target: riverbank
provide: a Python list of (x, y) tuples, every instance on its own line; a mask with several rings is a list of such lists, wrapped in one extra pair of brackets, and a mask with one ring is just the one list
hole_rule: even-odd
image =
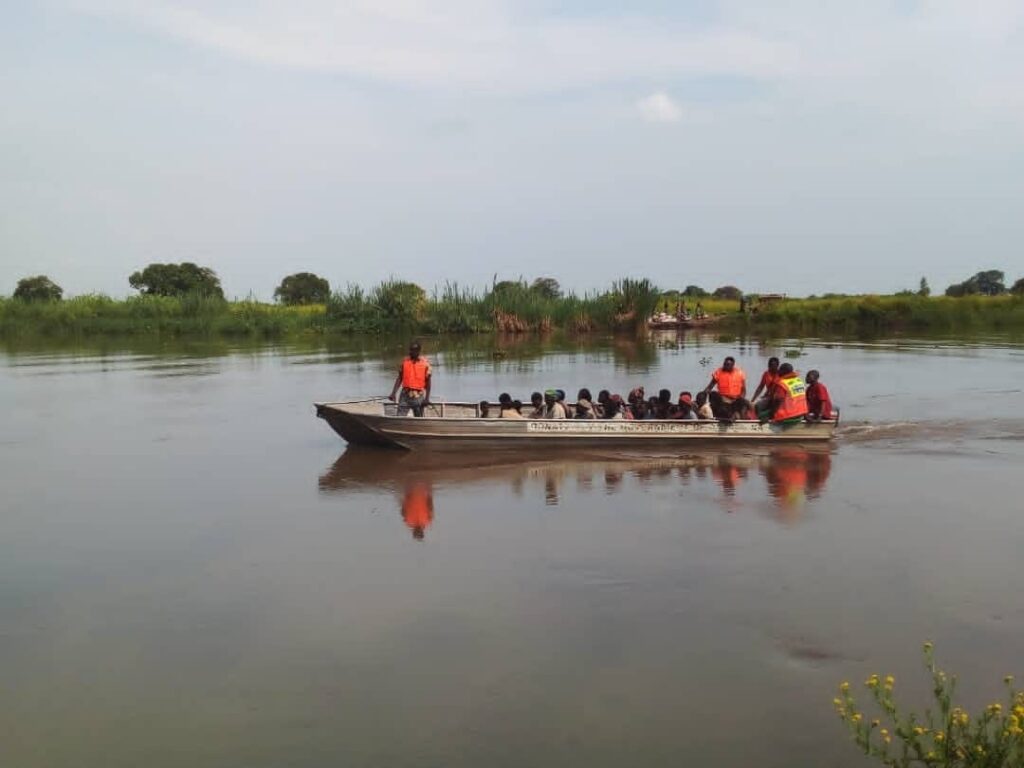
[[(655, 307), (672, 303), (649, 292), (638, 296), (614, 291), (594, 296), (546, 298), (525, 293), (504, 296), (449, 289), (414, 306), (381, 306), (357, 289), (336, 295), (326, 304), (290, 307), (250, 300), (228, 301), (197, 296), (175, 297), (141, 296), (118, 300), (90, 294), (56, 302), (30, 302), (0, 297), (0, 336), (7, 338), (81, 336), (171, 336), (277, 338), (338, 333), (378, 334), (401, 331), (420, 334), (461, 333), (527, 333), (560, 330), (570, 333), (604, 332), (639, 329)], [(1024, 330), (1024, 298), (1017, 296), (983, 297), (851, 296), (816, 299), (788, 299), (761, 306), (757, 311), (740, 314), (738, 301), (703, 299), (704, 311), (719, 318), (715, 327), (730, 332), (748, 332), (761, 335), (873, 335), (909, 332), (1001, 331)]]

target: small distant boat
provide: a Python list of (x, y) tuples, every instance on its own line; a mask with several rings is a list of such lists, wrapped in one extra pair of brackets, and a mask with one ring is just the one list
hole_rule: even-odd
[(386, 446), (411, 450), (526, 449), (578, 447), (583, 448), (661, 448), (704, 443), (781, 442), (791, 443), (827, 441), (834, 437), (838, 420), (784, 425), (754, 421), (612, 420), (548, 420), (481, 418), (477, 403), (459, 402), (431, 404), (423, 417), (398, 416), (396, 404), (383, 398), (315, 403), (317, 416), (323, 419), (349, 444)]
[(655, 316), (648, 320), (648, 328), (654, 330), (675, 330), (707, 327), (715, 324), (723, 317), (709, 315), (699, 318), (677, 318), (669, 316)]

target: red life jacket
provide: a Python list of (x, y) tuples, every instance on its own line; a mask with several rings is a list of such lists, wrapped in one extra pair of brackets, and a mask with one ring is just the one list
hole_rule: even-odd
[(403, 361), (402, 368), (402, 387), (406, 389), (415, 390), (425, 390), (427, 379), (430, 373), (430, 367), (429, 363), (425, 357), (421, 356), (415, 361), (408, 357)]
[(780, 422), (804, 416), (808, 413), (805, 382), (795, 373), (780, 377), (775, 386), (775, 395), (778, 400), (781, 396), (782, 401), (776, 410), (772, 418), (772, 422)]

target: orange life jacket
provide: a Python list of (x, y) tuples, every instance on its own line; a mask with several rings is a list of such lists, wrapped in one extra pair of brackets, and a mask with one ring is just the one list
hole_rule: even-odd
[(734, 366), (732, 370), (728, 372), (721, 368), (717, 369), (714, 374), (714, 379), (722, 396), (734, 399), (740, 397), (745, 381), (745, 373), (738, 367)]
[(403, 361), (402, 368), (402, 387), (406, 389), (417, 390), (425, 390), (428, 377), (430, 373), (430, 367), (429, 363), (425, 357), (421, 356), (415, 361), (408, 357)]
[(779, 422), (803, 416), (809, 412), (806, 397), (806, 383), (795, 373), (780, 377), (775, 386), (776, 398), (782, 396), (782, 402), (775, 411), (772, 421)]

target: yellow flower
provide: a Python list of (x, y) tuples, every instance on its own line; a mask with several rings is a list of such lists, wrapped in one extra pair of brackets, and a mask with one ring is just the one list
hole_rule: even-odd
[(850, 687), (850, 686), (849, 682), (845, 681), (841, 683), (840, 687), (840, 691), (844, 693), (848, 692)]
[(924, 650), (926, 651), (930, 651), (933, 649), (933, 645), (931, 641), (926, 641), (923, 645)]
[(983, 755), (986, 753), (985, 752), (984, 748), (980, 745), (976, 745), (975, 750), (978, 755)]
[(1014, 680), (1014, 676), (1012, 675), (1008, 675), (1004, 677), (1004, 683), (1008, 685), (1012, 684)]
[(934, 741), (941, 743), (945, 740), (945, 734), (941, 731), (937, 731), (934, 735)]
[(871, 728), (875, 728), (879, 727), (880, 723), (880, 719), (873, 719), (871, 723)]
[(833, 705), (837, 707), (841, 707), (843, 702), (842, 701), (842, 700), (838, 698), (834, 698), (833, 701)]
[(870, 688), (874, 688), (878, 686), (879, 682), (879, 677), (877, 674), (873, 674), (865, 681), (865, 685)]
[(885, 678), (885, 688), (891, 689), (894, 685), (895, 681), (894, 676), (890, 675)]
[(857, 723), (859, 723), (862, 719), (862, 715), (859, 713), (854, 713), (851, 718), (852, 722)]
[(929, 751), (926, 755), (926, 759), (927, 759), (931, 760), (936, 758), (936, 753), (933, 751)]
[(920, 736), (924, 735), (925, 731), (926, 730), (922, 727), (918, 726), (913, 729), (914, 734)]

